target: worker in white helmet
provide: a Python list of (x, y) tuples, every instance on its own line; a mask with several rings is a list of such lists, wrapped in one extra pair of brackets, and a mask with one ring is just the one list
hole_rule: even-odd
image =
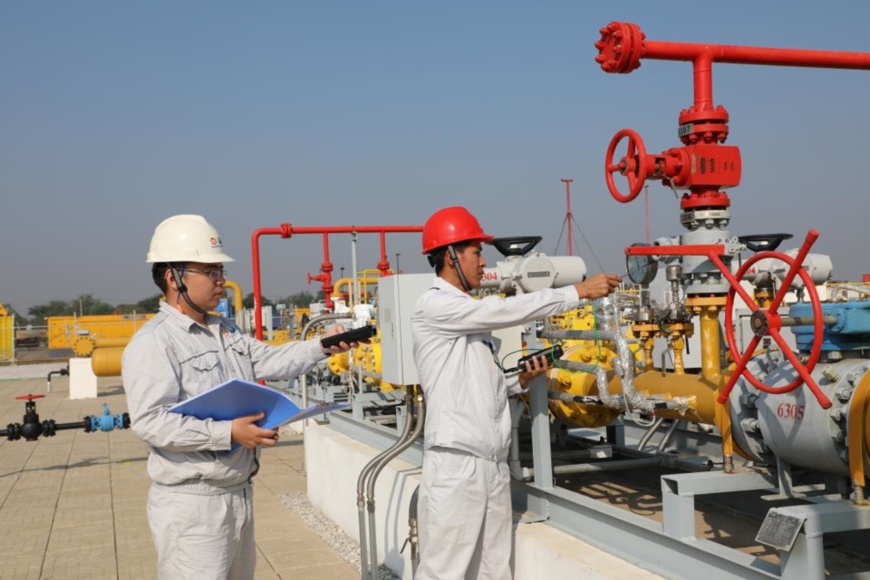
[[(122, 371), (133, 431), (149, 446), (148, 471), (152, 481), (146, 509), (158, 558), (158, 575), (161, 580), (253, 579), (256, 560), (251, 479), (257, 472), (260, 447), (276, 445), (278, 429), (263, 429), (255, 424), (264, 414), (241, 417), (231, 421), (202, 420), (167, 411), (171, 406), (231, 379), (256, 380), (286, 380), (303, 373), (331, 354), (346, 351), (356, 343), (323, 348), (318, 338), (272, 347), (241, 333), (229, 320), (207, 313), (215, 309), (223, 293), (226, 273), (223, 264), (234, 260), (224, 253), (219, 233), (200, 215), (174, 215), (156, 226), (147, 257), (154, 281), (166, 297), (158, 313), (135, 334), (123, 354)], [(339, 324), (325, 333), (330, 336), (345, 330)], [(234, 442), (241, 446), (231, 452)]]
[(578, 308), (581, 300), (605, 297), (617, 288), (622, 278), (612, 274), (599, 274), (575, 285), (504, 298), (494, 296), (475, 301), (469, 294), (480, 287), (485, 265), (480, 245), (494, 239), (483, 231), (476, 218), (463, 207), (448, 207), (433, 214), (423, 228), (423, 250), (437, 274), (432, 286), (417, 302), (411, 321), (414, 358), (427, 403), (422, 474), (418, 508), (420, 559), (416, 580), (511, 579), (512, 515), (508, 458), (511, 428), (508, 396), (519, 393), (529, 381), (549, 368), (546, 359), (533, 359), (521, 374), (506, 377), (493, 358), (491, 332)]

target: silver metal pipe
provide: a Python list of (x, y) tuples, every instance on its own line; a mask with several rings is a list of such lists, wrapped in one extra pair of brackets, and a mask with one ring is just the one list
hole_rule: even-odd
[[(313, 327), (329, 320), (347, 319), (351, 316), (347, 314), (339, 314), (330, 313), (317, 316), (309, 320), (302, 330), (301, 339), (304, 340), (309, 330)], [(302, 374), (299, 378), (302, 400), (302, 409), (308, 408), (308, 396), (306, 375)], [(306, 418), (302, 423), (303, 436), (308, 421)]]
[(644, 454), (642, 456), (626, 460), (616, 460), (597, 463), (587, 463), (571, 465), (556, 466), (553, 470), (554, 474), (564, 474), (597, 472), (648, 467), (661, 467), (693, 472), (708, 471), (712, 468), (712, 464), (709, 460), (705, 461), (700, 461), (674, 457), (667, 455), (651, 456)]
[(365, 371), (361, 365), (355, 365), (353, 368), (362, 376), (376, 379), (380, 380), (383, 378), (382, 373), (378, 373), (369, 371)]
[(357, 244), (358, 236), (355, 231), (352, 235), (352, 257), (353, 297), (352, 306), (355, 306), (360, 303), (359, 290), (359, 283), (357, 269)]
[(657, 417), (653, 423), (644, 434), (638, 442), (637, 447), (637, 451), (643, 451), (644, 448), (657, 429), (659, 428), (664, 421), (664, 417)]
[(662, 454), (669, 441), (677, 428), (679, 421), (673, 419), (672, 422), (663, 436), (656, 449), (655, 454)]
[(416, 577), (419, 560), (419, 545), (418, 518), (417, 514), (418, 510), (419, 488), (419, 484), (413, 492), (409, 506), (409, 532), (408, 541), (410, 545), (410, 555), (412, 566), (412, 578)]
[(650, 453), (627, 447), (613, 445), (613, 451), (629, 457), (642, 458), (648, 458), (655, 457), (661, 460), (662, 467), (685, 470), (686, 471), (707, 471), (711, 469), (713, 465), (709, 460), (703, 461), (699, 461), (696, 459), (683, 458), (670, 455), (661, 455), (655, 456)]
[(592, 331), (582, 330), (546, 330), (541, 333), (541, 337), (553, 340), (586, 340), (590, 341), (599, 340), (612, 342), (616, 340), (616, 336), (613, 331), (605, 330)]
[(380, 459), (370, 475), (366, 486), (367, 490), (366, 506), (368, 511), (370, 559), (372, 573), (374, 579), (378, 566), (377, 544), (375, 510), (375, 484), (380, 473), (385, 466), (413, 444), (423, 431), (425, 420), (425, 402), (422, 394), (417, 394), (416, 399), (416, 423), (410, 436), (399, 445), (395, 447)]
[(656, 467), (661, 466), (663, 458), (654, 457), (648, 458), (640, 458), (621, 460), (606, 461), (598, 463), (585, 463), (569, 465), (555, 466), (552, 471), (558, 475), (564, 474), (596, 472), (639, 468), (644, 467)]
[[(372, 471), (381, 459), (403, 443), (406, 438), (410, 436), (413, 420), (413, 406), (412, 387), (406, 387), (406, 405), (408, 409), (404, 428), (398, 439), (389, 447), (377, 455), (365, 465), (358, 478), (357, 487), (357, 502), (359, 526), (361, 566), (361, 574), (363, 579), (367, 579), (368, 573), (367, 530), (365, 516), (365, 487), (366, 481)], [(372, 577), (377, 578), (376, 559)]]

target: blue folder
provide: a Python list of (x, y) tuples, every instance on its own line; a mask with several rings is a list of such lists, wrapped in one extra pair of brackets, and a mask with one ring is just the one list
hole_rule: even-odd
[[(273, 388), (246, 381), (236, 379), (224, 383), (171, 407), (168, 411), (195, 417), (199, 419), (232, 420), (236, 418), (261, 412), (266, 414), (264, 418), (257, 422), (258, 426), (267, 429), (274, 429), (286, 423), (297, 421), (348, 407), (347, 403), (338, 403), (327, 405), (315, 405), (302, 410), (285, 393)], [(233, 444), (232, 449), (238, 448), (238, 444)]]

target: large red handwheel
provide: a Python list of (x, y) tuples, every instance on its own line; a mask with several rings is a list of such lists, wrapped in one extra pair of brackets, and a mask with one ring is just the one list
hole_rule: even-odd
[[(611, 140), (607, 150), (605, 162), (605, 175), (608, 188), (612, 196), (621, 203), (627, 203), (635, 199), (642, 189), (647, 175), (647, 155), (644, 143), (638, 133), (630, 129), (622, 129), (616, 133)], [(629, 193), (624, 196), (615, 185), (613, 175), (617, 171), (628, 179)], [(627, 137), (627, 152), (618, 163), (614, 164), (613, 161), (616, 148), (622, 139)]]
[(44, 395), (36, 395), (28, 394), (30, 395), (26, 395), (16, 396), (15, 399), (18, 400), (32, 400), (40, 398), (44, 398)]
[[(820, 355), (823, 337), (823, 321), (821, 305), (817, 291), (809, 273), (802, 268), (803, 259), (818, 233), (812, 230), (798, 256), (800, 261), (780, 252), (761, 252), (746, 261), (729, 281), (732, 285), (728, 293), (725, 308), (725, 337), (737, 364), (735, 370), (727, 384), (718, 397), (719, 403), (724, 403), (740, 375), (761, 391), (772, 394), (781, 394), (789, 392), (806, 383), (823, 408), (830, 408), (831, 403), (815, 382), (811, 375)], [(800, 276), (812, 305), (814, 334), (812, 349), (806, 362), (802, 363), (791, 350), (780, 333), (782, 319), (777, 311), (795, 276)], [(768, 309), (760, 308), (738, 284), (746, 272), (759, 261), (768, 258), (777, 259), (789, 264), (790, 270)], [(764, 383), (752, 374), (747, 367), (761, 338), (771, 336), (799, 375), (796, 379), (781, 387), (772, 387)], [(736, 341), (732, 314), (734, 298), (738, 292), (752, 312), (750, 323), (754, 336), (743, 353), (739, 352)]]

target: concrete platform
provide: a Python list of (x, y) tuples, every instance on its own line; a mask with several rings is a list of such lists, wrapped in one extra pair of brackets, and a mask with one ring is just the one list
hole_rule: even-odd
[[(512, 565), (515, 580), (563, 579), (604, 580), (661, 580), (661, 576), (632, 564), (543, 523), (516, 524), (514, 528)], [(354, 499), (358, 475), (363, 468), (380, 450), (350, 438), (326, 426), (314, 425), (307, 428), (306, 443), (308, 496), (312, 504), (341, 527), (350, 537), (359, 540), (358, 512), (353, 501), (335, 501), (335, 497)], [(408, 532), (408, 509), (410, 498), (420, 481), (420, 467), (399, 458), (389, 463), (382, 471), (375, 487), (378, 561), (384, 563), (403, 580), (413, 580), (409, 549), (401, 550)]]
[[(90, 433), (69, 429), (33, 442), (0, 440), (0, 580), (59, 580), (104, 579), (145, 580), (156, 577), (156, 563), (145, 508), (150, 481), (145, 469), (146, 448), (130, 430)], [(301, 436), (290, 436), (263, 452), (260, 473), (254, 478), (257, 556), (256, 580), (303, 578), (310, 580), (357, 580), (359, 574), (337, 554), (281, 502), (280, 495), (306, 491), (306, 480), (302, 474), (303, 448)], [(80, 421), (86, 416), (102, 414), (105, 403), (114, 415), (128, 410), (119, 378), (101, 378), (97, 399), (70, 400), (68, 377), (57, 377), (52, 380), (52, 393), (46, 394), (46, 379), (0, 380), (0, 428), (23, 421), (24, 403), (14, 397), (29, 394), (45, 394), (36, 407), (40, 420), (53, 419), (59, 424)]]

